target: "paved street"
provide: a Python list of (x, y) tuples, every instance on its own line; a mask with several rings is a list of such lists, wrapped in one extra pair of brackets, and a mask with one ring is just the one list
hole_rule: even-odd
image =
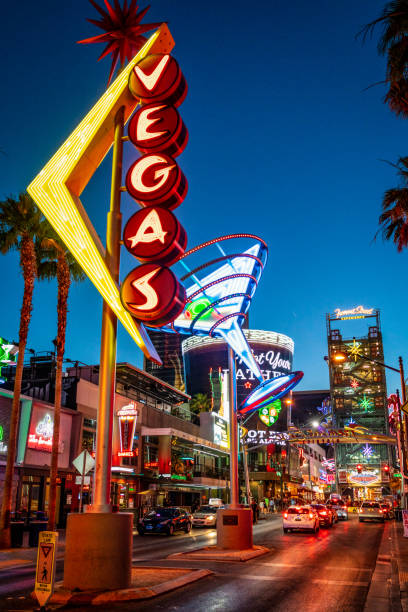
[[(269, 610), (286, 611), (358, 611), (363, 610), (384, 527), (376, 523), (358, 523), (355, 517), (344, 523), (339, 523), (331, 529), (321, 529), (317, 536), (301, 533), (282, 534), (281, 516), (275, 516), (269, 521), (260, 522), (254, 529), (255, 543), (268, 546), (271, 550), (269, 554), (247, 563), (233, 563), (165, 560), (170, 554), (215, 543), (215, 532), (211, 530), (195, 531), (188, 535), (183, 534), (169, 538), (158, 536), (134, 537), (134, 563), (145, 566), (209, 568), (215, 572), (213, 576), (150, 601), (117, 605), (116, 610), (174, 610), (198, 612), (212, 610), (232, 611), (248, 610), (252, 612)], [(0, 593), (3, 610), (29, 610), (35, 607), (26, 596), (33, 584), (33, 566), (0, 572)], [(58, 565), (58, 579), (62, 577), (62, 560)], [(390, 530), (392, 522), (384, 526)], [(102, 612), (109, 608), (97, 607)]]

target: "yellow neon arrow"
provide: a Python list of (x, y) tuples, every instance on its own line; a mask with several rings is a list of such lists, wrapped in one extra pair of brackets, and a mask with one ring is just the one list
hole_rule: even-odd
[(175, 43), (166, 25), (163, 25), (152, 35), (140, 51), (123, 70), (70, 136), (27, 188), (27, 190), (78, 262), (81, 267), (132, 337), (147, 357), (161, 363), (160, 359), (143, 326), (135, 321), (123, 307), (120, 298), (119, 287), (112, 277), (105, 263), (105, 250), (80, 200), (80, 196), (92, 176), (112, 145), (114, 137), (114, 118), (119, 108), (125, 106), (125, 123), (129, 118), (139, 102), (128, 91), (128, 81), (129, 75), (136, 63), (150, 53), (170, 53)]

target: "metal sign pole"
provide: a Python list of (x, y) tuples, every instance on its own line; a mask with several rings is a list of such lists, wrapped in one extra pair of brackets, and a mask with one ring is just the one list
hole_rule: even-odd
[(230, 489), (231, 493), (230, 498), (230, 507), (235, 508), (239, 507), (239, 492), (238, 469), (238, 429), (236, 407), (236, 375), (235, 354), (232, 348), (228, 348), (229, 380), (229, 403), (230, 425)]
[[(115, 389), (116, 357), (117, 317), (105, 300), (103, 304), (101, 349), (99, 381), (98, 418), (96, 437), (96, 457), (93, 504), (89, 510), (93, 512), (111, 512), (110, 495), (112, 453), (112, 426)], [(115, 128), (112, 167), (111, 202), (110, 211), (108, 215), (106, 253), (106, 264), (115, 281), (119, 281), (121, 222), (120, 206), (123, 148), (124, 107), (120, 107), (115, 118)]]
[(86, 453), (84, 449), (83, 454), (83, 463), (81, 477), (80, 497), (79, 512), (80, 513), (82, 513), (83, 501), (83, 490), (85, 473)]

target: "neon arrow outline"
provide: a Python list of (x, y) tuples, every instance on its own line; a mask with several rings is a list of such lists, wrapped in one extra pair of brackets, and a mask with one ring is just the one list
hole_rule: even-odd
[(113, 82), (108, 89), (26, 189), (64, 242), (84, 271), (134, 340), (148, 358), (160, 364), (161, 360), (142, 324), (137, 322), (124, 308), (120, 299), (119, 287), (105, 265), (105, 250), (80, 200), (80, 195), (111, 147), (114, 135), (114, 118), (120, 107), (125, 106), (125, 123), (129, 119), (138, 103), (128, 89), (128, 81), (130, 73), (138, 62), (150, 53), (170, 53), (174, 45), (174, 41), (166, 24), (162, 24)]

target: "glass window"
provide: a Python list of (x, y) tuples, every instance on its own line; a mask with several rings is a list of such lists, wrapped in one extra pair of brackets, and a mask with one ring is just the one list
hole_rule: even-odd
[(307, 508), (302, 508), (292, 507), (287, 510), (288, 514), (307, 514), (311, 511)]

